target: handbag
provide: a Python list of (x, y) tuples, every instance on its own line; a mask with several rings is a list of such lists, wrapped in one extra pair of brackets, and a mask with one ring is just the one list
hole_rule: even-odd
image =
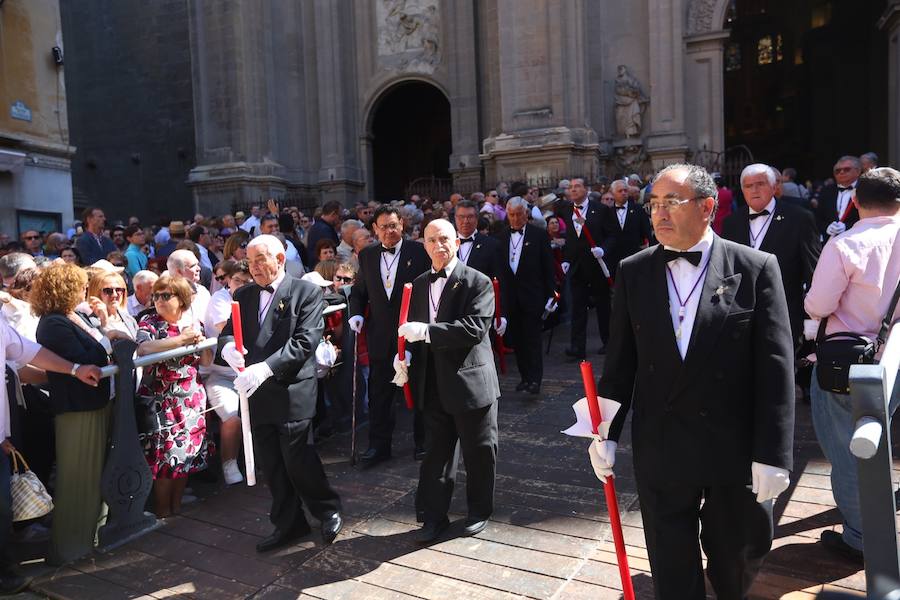
[[(12, 503), (13, 522), (17, 522), (40, 518), (52, 511), (54, 507), (52, 498), (40, 480), (30, 469), (24, 458), (17, 450), (12, 450), (12, 456), (13, 471), (10, 480)], [(19, 473), (19, 461), (21, 461), (23, 471)]]
[(852, 332), (837, 332), (825, 336), (828, 316), (821, 320), (816, 337), (816, 355), (817, 359), (816, 374), (818, 384), (822, 390), (839, 394), (849, 394), (849, 367), (854, 364), (873, 364), (877, 353), (885, 342), (891, 326), (891, 319), (900, 298), (900, 283), (898, 283), (887, 312), (882, 320), (880, 329), (874, 341), (865, 336)]

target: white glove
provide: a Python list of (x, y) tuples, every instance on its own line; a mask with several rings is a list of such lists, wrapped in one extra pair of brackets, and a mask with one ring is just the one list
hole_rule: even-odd
[(604, 252), (603, 248), (599, 247), (592, 247), (591, 249), (591, 253), (595, 259), (599, 260), (603, 258), (604, 254)]
[(554, 297), (550, 297), (545, 305), (544, 310), (550, 313), (552, 313), (556, 311), (558, 307), (558, 303), (556, 302)]
[(408, 322), (398, 327), (398, 335), (403, 337), (410, 343), (425, 340), (428, 329), (428, 324), (420, 322)]
[(273, 376), (271, 368), (264, 361), (249, 366), (236, 377), (234, 381), (235, 387), (239, 394), (244, 395), (248, 397), (252, 396), (264, 381)]
[(360, 333), (362, 329), (364, 322), (364, 317), (359, 315), (348, 318), (348, 323), (351, 330), (355, 333)]
[(561, 264), (561, 268), (564, 274), (568, 274), (567, 273), (570, 267), (570, 263), (568, 262), (562, 262)]
[(411, 352), (406, 351), (404, 360), (400, 359), (399, 354), (396, 354), (393, 360), (393, 366), (395, 373), (395, 375), (391, 382), (399, 387), (403, 387), (408, 381), (408, 366), (410, 365), (411, 357)]
[(245, 365), (244, 355), (247, 353), (246, 347), (242, 353), (237, 350), (235, 343), (232, 341), (225, 344), (222, 348), (221, 355), (224, 361), (237, 373), (244, 369)]
[(498, 326), (496, 319), (494, 319), (494, 329), (498, 336), (502, 336), (504, 335), (508, 325), (507, 319), (504, 317), (500, 317), (500, 322)]
[(789, 487), (790, 482), (788, 470), (756, 462), (752, 462), (751, 466), (752, 480), (752, 491), (757, 494), (757, 502), (761, 503), (775, 498)]
[(606, 478), (610, 476), (614, 477), (613, 468), (615, 461), (615, 454), (617, 447), (617, 443), (610, 440), (592, 440), (589, 446), (589, 455), (595, 474), (601, 482), (606, 483)]
[(826, 233), (830, 236), (834, 236), (842, 233), (846, 230), (846, 226), (843, 222), (839, 221), (835, 221), (830, 224), (826, 229)]

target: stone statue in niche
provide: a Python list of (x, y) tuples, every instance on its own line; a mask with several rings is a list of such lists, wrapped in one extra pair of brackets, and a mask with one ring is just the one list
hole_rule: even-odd
[(628, 138), (639, 138), (642, 131), (642, 117), (649, 100), (644, 94), (637, 79), (632, 76), (625, 65), (619, 65), (614, 89), (615, 97), (615, 106), (616, 128), (618, 136)]
[(626, 173), (642, 172), (642, 167), (647, 159), (647, 155), (642, 145), (638, 144), (622, 146), (615, 148), (615, 161), (619, 170)]
[(440, 30), (438, 0), (380, 0), (376, 6), (377, 20), (379, 24), (378, 35), (378, 54), (381, 64), (388, 69), (423, 72), (432, 72), (440, 60)]

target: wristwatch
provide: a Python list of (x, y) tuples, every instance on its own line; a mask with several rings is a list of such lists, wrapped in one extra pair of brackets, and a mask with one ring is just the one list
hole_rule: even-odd
[(82, 366), (82, 365), (78, 363), (73, 363), (73, 365), (70, 371), (70, 375), (75, 378), (77, 370)]

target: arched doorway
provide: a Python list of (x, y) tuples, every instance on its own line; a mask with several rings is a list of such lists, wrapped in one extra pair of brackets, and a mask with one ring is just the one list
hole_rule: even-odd
[(449, 179), (449, 159), (452, 151), (450, 106), (446, 97), (436, 86), (420, 81), (404, 81), (386, 91), (373, 107), (371, 120), (372, 170), (369, 176), (369, 182), (373, 187), (375, 201), (387, 201), (402, 199), (410, 183), (421, 178)]
[(820, 179), (830, 176), (832, 165), (839, 156), (874, 151), (885, 157), (887, 148), (887, 42), (877, 23), (885, 8), (886, 0), (791, 0), (728, 0), (723, 27), (731, 32), (723, 47), (725, 148), (746, 144), (756, 160), (783, 168), (789, 166), (797, 168), (801, 179)]

